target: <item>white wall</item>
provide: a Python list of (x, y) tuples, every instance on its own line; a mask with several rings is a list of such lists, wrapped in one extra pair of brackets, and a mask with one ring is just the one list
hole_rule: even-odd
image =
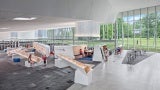
[(0, 32), (0, 40), (3, 40), (10, 39), (10, 32)]
[(76, 26), (75, 35), (76, 36), (81, 36), (86, 37), (84, 36), (89, 37), (100, 37), (100, 24), (96, 22), (92, 21), (80, 21), (82, 22), (77, 22)]
[(22, 31), (18, 32), (18, 39), (36, 39), (35, 36), (35, 31)]

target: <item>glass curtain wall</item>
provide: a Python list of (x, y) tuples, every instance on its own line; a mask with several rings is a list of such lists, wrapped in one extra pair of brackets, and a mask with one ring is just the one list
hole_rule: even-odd
[(69, 27), (65, 28), (60, 28), (47, 30), (48, 43), (52, 43), (60, 45), (71, 44), (73, 44), (74, 32), (74, 27)]
[(125, 49), (141, 49), (149, 51), (155, 51), (160, 52), (160, 6), (153, 6), (155, 7), (151, 7), (139, 9), (123, 12), (120, 13), (116, 21), (118, 32), (118, 44), (122, 44)]
[[(160, 52), (160, 6), (152, 6), (154, 7), (150, 7), (133, 10), (122, 12), (120, 12), (116, 20), (116, 23), (102, 24), (100, 26), (100, 37), (75, 37), (75, 27), (68, 27), (53, 29), (42, 31), (40, 31), (44, 33), (38, 33), (44, 37), (45, 38), (40, 38), (46, 41), (44, 42), (46, 43), (50, 43), (63, 45), (68, 44), (87, 44), (88, 46), (103, 45), (107, 45), (110, 49), (114, 49), (115, 43), (115, 38), (117, 38), (117, 46), (121, 45), (125, 48), (123, 49), (140, 49), (149, 51), (153, 51)], [(12, 35), (12, 38), (14, 38), (17, 36)], [(115, 29), (117, 33), (115, 34)]]
[(100, 27), (100, 40), (97, 40), (97, 43), (96, 41), (94, 45), (107, 45), (108, 48), (113, 49), (114, 49), (114, 43), (115, 45), (114, 40), (114, 36), (115, 38), (114, 32), (115, 28), (116, 28), (114, 24), (112, 23), (110, 24), (101, 24)]
[(157, 35), (156, 40), (156, 47), (157, 51), (160, 51), (160, 6), (157, 6), (156, 9), (156, 26), (157, 30), (156, 37)]
[[(26, 36), (24, 37), (25, 36), (21, 35), (21, 32), (17, 33), (19, 32), (11, 32), (10, 35), (10, 40), (18, 40), (22, 42), (28, 42), (28, 41), (32, 42), (36, 41), (37, 42), (48, 44), (63, 45), (74, 44), (74, 28), (76, 27), (66, 27), (64, 28), (51, 29), (47, 30), (37, 30), (33, 31), (33, 32), (32, 36), (33, 35), (30, 39), (26, 39), (25, 40)], [(20, 33), (21, 37), (19, 38), (18, 36)], [(27, 37), (31, 37), (29, 36), (27, 36)], [(24, 38), (24, 39), (22, 39), (20, 38)]]

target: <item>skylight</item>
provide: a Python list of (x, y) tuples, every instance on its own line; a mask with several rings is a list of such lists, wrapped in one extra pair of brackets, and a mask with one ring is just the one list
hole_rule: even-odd
[(13, 18), (13, 20), (23, 20), (21, 21), (26, 20), (34, 20), (38, 18), (34, 17), (27, 18), (21, 17), (15, 17), (17, 18)]
[(3, 27), (1, 28), (0, 29), (5, 30), (10, 28)]

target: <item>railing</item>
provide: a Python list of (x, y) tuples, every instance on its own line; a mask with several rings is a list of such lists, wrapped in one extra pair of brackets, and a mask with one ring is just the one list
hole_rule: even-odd
[[(9, 54), (13, 54), (14, 53), (19, 55), (25, 58), (28, 58), (30, 54), (29, 52), (26, 52), (26, 49), (18, 48), (11, 50), (6, 53)], [(37, 62), (42, 61), (42, 58), (38, 57), (39, 56), (32, 55), (32, 58), (31, 56), (32, 61)]]
[(71, 58), (67, 56), (60, 54), (56, 56), (58, 56), (58, 57), (68, 62), (73, 64), (82, 69), (87, 73), (91, 70), (91, 67), (87, 65), (85, 65), (85, 64)]

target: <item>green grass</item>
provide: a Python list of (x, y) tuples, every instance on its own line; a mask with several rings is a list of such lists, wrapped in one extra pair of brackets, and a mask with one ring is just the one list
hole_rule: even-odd
[[(128, 38), (128, 41), (127, 38), (124, 38), (124, 48), (126, 49), (130, 49), (134, 48), (134, 45), (136, 49), (141, 49), (149, 51), (160, 52), (160, 38), (158, 38), (156, 39), (156, 43), (154, 42), (154, 38), (149, 38), (148, 41), (148, 45), (147, 44), (147, 38), (133, 38), (135, 39), (131, 38)], [(121, 43), (123, 41), (120, 40), (119, 42)], [(138, 43), (137, 45), (137, 41), (138, 39)], [(147, 45), (148, 47), (147, 49)]]
[[(148, 41), (148, 48), (147, 45), (147, 39), (145, 38), (133, 38), (135, 39), (131, 38), (128, 38), (128, 41), (127, 38), (124, 38), (124, 49), (133, 49), (135, 45), (135, 49), (140, 49), (148, 51), (159, 52), (160, 52), (160, 38), (157, 38), (156, 41), (156, 45), (155, 47), (154, 38), (149, 38)], [(83, 43), (86, 42), (84, 43), (91, 47), (93, 46), (100, 45), (107, 45), (109, 49), (114, 49), (114, 42), (100, 41), (94, 41), (96, 42), (90, 41), (89, 42), (87, 41), (85, 42), (84, 40)], [(118, 45), (122, 45), (122, 39), (119, 39), (118, 41)], [(137, 45), (137, 41), (138, 39), (138, 43)], [(81, 42), (80, 40), (79, 42)]]
[[(136, 50), (137, 49), (140, 49), (149, 51), (160, 52), (160, 38), (157, 38), (156, 42), (156, 46), (155, 47), (154, 38), (149, 38), (148, 41), (148, 49), (147, 46), (147, 40), (148, 39), (144, 38), (139, 39), (141, 38), (133, 38), (135, 39), (131, 38), (124, 38), (124, 49), (133, 49), (135, 45)], [(105, 40), (101, 41), (100, 40), (98, 41), (88, 41), (80, 40), (76, 40), (74, 41), (76, 45), (80, 45), (85, 44), (89, 46), (89, 47), (93, 47), (98, 45), (102, 46), (103, 45), (107, 45), (109, 49), (114, 49), (114, 42), (112, 41), (113, 42), (109, 41), (103, 41)], [(56, 40), (52, 43), (58, 43), (67, 44), (71, 44), (69, 45), (73, 44), (73, 40)], [(118, 45), (122, 45), (122, 39), (119, 39), (118, 41)], [(137, 45), (137, 41), (138, 39), (138, 43)]]

